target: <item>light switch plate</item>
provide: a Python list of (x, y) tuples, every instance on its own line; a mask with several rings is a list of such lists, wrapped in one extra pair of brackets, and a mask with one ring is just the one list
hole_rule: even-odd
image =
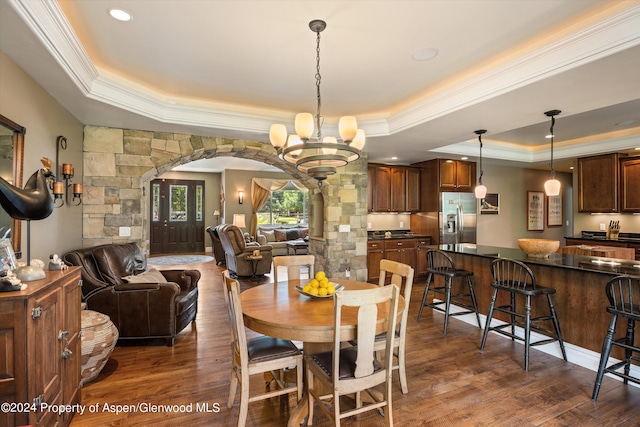
[(131, 228), (129, 227), (119, 227), (119, 236), (123, 237), (127, 237), (131, 236)]
[(339, 232), (350, 232), (350, 225), (348, 224), (340, 224), (339, 227)]

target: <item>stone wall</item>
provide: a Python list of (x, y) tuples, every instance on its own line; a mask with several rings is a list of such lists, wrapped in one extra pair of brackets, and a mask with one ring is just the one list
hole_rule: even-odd
[[(302, 182), (312, 193), (320, 191), (324, 199), (322, 237), (312, 237), (309, 250), (316, 256), (316, 269), (323, 269), (329, 277), (344, 277), (348, 269), (352, 279), (366, 281), (367, 232), (366, 228), (367, 204), (367, 160), (363, 158), (339, 169), (337, 174), (328, 178), (319, 191), (315, 180), (298, 172), (295, 167), (279, 159), (272, 145), (257, 141), (244, 140), (86, 126), (84, 130), (83, 246), (88, 247), (100, 244), (129, 241), (138, 241), (144, 249), (148, 246), (149, 221), (148, 196), (145, 190), (149, 182), (178, 165), (200, 159), (222, 156), (232, 156), (255, 160), (275, 166)], [(119, 237), (119, 227), (131, 227), (131, 237)], [(339, 233), (339, 225), (349, 225), (351, 231)]]

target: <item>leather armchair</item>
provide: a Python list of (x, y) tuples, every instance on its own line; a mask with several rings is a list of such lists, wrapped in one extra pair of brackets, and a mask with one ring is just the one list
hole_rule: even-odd
[(87, 308), (108, 315), (119, 331), (119, 339), (164, 338), (168, 345), (172, 345), (176, 335), (190, 323), (194, 321), (197, 313), (198, 285), (201, 274), (198, 270), (166, 270), (160, 271), (167, 281), (163, 283), (127, 283), (122, 277), (140, 274), (147, 270), (146, 260), (137, 243), (111, 244), (75, 250), (65, 254), (62, 260), (71, 265), (81, 266), (83, 302), (87, 303)]
[(206, 229), (212, 241), (213, 255), (215, 259), (217, 265), (226, 264), (224, 250), (221, 243), (218, 232), (217, 227), (210, 226), (206, 228)]
[(254, 250), (260, 250), (260, 254), (264, 257), (256, 263), (256, 275), (262, 275), (270, 272), (272, 263), (272, 247), (268, 245), (261, 245), (256, 242), (246, 243), (243, 234), (237, 226), (230, 224), (225, 224), (218, 227), (218, 232), (225, 254), (227, 269), (239, 276), (252, 276), (253, 272), (253, 266), (252, 261), (246, 259), (247, 256), (252, 254)]

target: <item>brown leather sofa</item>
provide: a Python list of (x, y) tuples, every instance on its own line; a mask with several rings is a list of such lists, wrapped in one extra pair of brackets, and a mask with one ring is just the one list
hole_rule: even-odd
[(208, 226), (206, 230), (210, 237), (212, 242), (213, 254), (217, 265), (226, 264), (224, 250), (222, 246), (217, 228), (213, 226)]
[(119, 339), (164, 338), (167, 344), (171, 346), (177, 334), (196, 318), (197, 311), (198, 289), (197, 284), (202, 274), (197, 270), (160, 270), (167, 282), (137, 283), (128, 283), (123, 277), (142, 274), (147, 270), (146, 259), (137, 243), (111, 244), (69, 251), (62, 258), (67, 264), (81, 266), (83, 302), (87, 303), (87, 308), (108, 315), (119, 330)]
[(263, 275), (271, 272), (272, 258), (272, 247), (268, 245), (261, 245), (256, 242), (247, 243), (241, 231), (237, 226), (230, 224), (224, 224), (217, 227), (222, 246), (225, 252), (226, 264), (227, 269), (238, 276), (253, 276), (253, 266), (252, 261), (246, 259), (247, 256), (252, 254), (254, 250), (259, 250), (263, 258), (256, 263), (255, 275)]

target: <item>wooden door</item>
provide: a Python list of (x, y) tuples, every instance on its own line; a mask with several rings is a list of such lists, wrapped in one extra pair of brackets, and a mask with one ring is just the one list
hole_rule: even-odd
[[(68, 331), (66, 339), (62, 341), (62, 347), (61, 354), (64, 354), (62, 371), (63, 385), (62, 393), (63, 403), (67, 405), (79, 404), (81, 395), (81, 364), (82, 360), (81, 353), (81, 293), (80, 270), (65, 279), (62, 289), (64, 297), (64, 321), (63, 331)], [(63, 416), (63, 423), (68, 424), (73, 413), (65, 413)], [(66, 353), (64, 349), (68, 349), (71, 353)]]
[[(27, 402), (26, 354), (25, 356), (26, 342), (25, 305), (23, 300), (18, 299), (12, 300), (7, 298), (0, 301), (0, 402)], [(0, 415), (0, 426), (28, 425), (28, 412), (2, 411)]]
[(457, 184), (456, 191), (467, 192), (472, 191), (475, 185), (476, 173), (475, 163), (462, 161), (456, 161), (456, 176)]
[(406, 203), (406, 168), (391, 168), (391, 210), (394, 212), (407, 212)]
[(373, 212), (375, 209), (375, 202), (376, 180), (376, 167), (369, 165), (368, 168), (368, 174), (367, 197), (367, 202), (368, 212)]
[[(62, 306), (61, 289), (56, 287), (32, 300), (28, 312), (28, 340), (31, 344), (30, 351), (28, 358), (29, 372), (36, 373), (29, 380), (29, 403), (38, 398), (43, 403), (50, 405), (62, 405), (62, 372), (61, 353), (63, 349), (61, 334), (63, 330), (63, 315), (64, 311)], [(30, 412), (30, 424), (46, 426), (53, 425), (59, 421), (56, 413), (48, 410), (41, 411), (39, 406), (35, 411)]]
[(456, 165), (455, 161), (451, 160), (439, 159), (439, 169), (440, 191), (455, 191), (457, 187)]
[(618, 193), (619, 171), (618, 154), (606, 154), (608, 155), (595, 156), (578, 159), (578, 181), (579, 203), (579, 212), (618, 212)]
[(380, 275), (380, 262), (384, 257), (384, 242), (380, 241), (369, 241), (368, 244), (367, 260), (368, 280), (370, 282), (377, 283)]
[(377, 167), (375, 175), (375, 194), (373, 195), (374, 201), (374, 211), (379, 212), (387, 212), (391, 211), (391, 168), (387, 167)]
[(150, 201), (150, 225), (150, 254), (203, 252), (205, 231), (204, 222), (204, 181), (158, 179), (151, 182)]
[(620, 212), (629, 212), (636, 213), (640, 212), (640, 158), (634, 157), (635, 158), (620, 159), (620, 177), (621, 181), (620, 208)]
[(420, 169), (416, 168), (407, 168), (407, 205), (406, 207), (408, 212), (418, 212), (420, 209)]

